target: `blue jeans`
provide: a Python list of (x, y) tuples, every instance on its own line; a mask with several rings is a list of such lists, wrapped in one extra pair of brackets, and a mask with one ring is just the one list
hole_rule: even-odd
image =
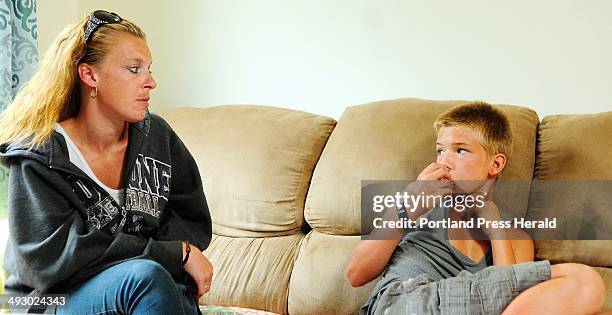
[(68, 298), (65, 306), (57, 308), (57, 314), (198, 314), (198, 308), (196, 300), (188, 291), (185, 285), (175, 282), (167, 270), (155, 261), (144, 259), (135, 259), (116, 265), (105, 270), (68, 292)]

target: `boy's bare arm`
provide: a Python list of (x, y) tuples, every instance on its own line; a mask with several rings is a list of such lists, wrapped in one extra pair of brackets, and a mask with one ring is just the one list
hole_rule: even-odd
[[(481, 229), (489, 237), (493, 256), (493, 263), (497, 266), (507, 266), (523, 262), (533, 261), (534, 255), (534, 246), (529, 234), (519, 229), (493, 228)], [(502, 219), (500, 213), (495, 203), (491, 201), (486, 201), (484, 207), (477, 210), (475, 214), (488, 220), (493, 221), (498, 221)]]
[(517, 263), (528, 262), (534, 261), (535, 250), (534, 243), (529, 234), (522, 230), (518, 229), (512, 231), (516, 233), (521, 236), (512, 240), (512, 246), (514, 251), (514, 255)]
[[(430, 196), (443, 196), (451, 193), (449, 166), (437, 163), (431, 163), (418, 175), (417, 180), (409, 184), (404, 191), (415, 196), (419, 195)], [(408, 209), (406, 216), (410, 219), (415, 221), (421, 217), (427, 215), (431, 210), (432, 205), (426, 204), (428, 207), (423, 207), (417, 203), (414, 208)]]
[(533, 261), (534, 255), (534, 247), (532, 239), (524, 240), (517, 240), (499, 239), (497, 240), (491, 240), (491, 244), (493, 256), (494, 265), (499, 266), (507, 266), (524, 262)]
[[(361, 240), (352, 252), (346, 272), (347, 277), (352, 287), (358, 287), (363, 285), (378, 277), (385, 269), (395, 249), (403, 237), (404, 231), (400, 229), (390, 229), (375, 229), (370, 235), (370, 239), (366, 240)], [(387, 221), (392, 220), (398, 220), (398, 215), (394, 209), (387, 209), (383, 215), (383, 219)]]
[[(361, 240), (353, 251), (346, 271), (349, 281), (353, 287), (361, 286), (378, 277), (385, 269), (395, 249), (405, 234), (405, 231), (401, 229), (387, 229), (375, 229), (370, 235), (370, 240)], [(417, 195), (421, 193), (428, 195), (442, 195), (450, 193), (450, 188), (448, 180), (442, 180), (450, 178), (449, 170), (448, 166), (431, 162), (419, 175), (416, 182), (409, 185), (405, 190), (411, 194)], [(416, 220), (423, 215), (429, 212), (432, 209), (426, 208), (409, 209), (406, 214), (409, 219)], [(396, 209), (388, 208), (383, 215), (384, 221), (393, 221), (399, 219)]]
[(348, 280), (353, 287), (358, 287), (363, 285), (378, 277), (385, 269), (389, 261), (392, 254), (401, 240), (361, 240), (352, 253), (346, 272)]

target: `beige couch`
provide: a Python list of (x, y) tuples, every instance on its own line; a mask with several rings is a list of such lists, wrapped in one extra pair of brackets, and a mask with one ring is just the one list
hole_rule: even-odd
[[(412, 179), (435, 158), (433, 120), (439, 113), (460, 102), (401, 99), (348, 107), (338, 122), (330, 118), (292, 110), (261, 106), (223, 106), (203, 109), (181, 108), (162, 113), (188, 147), (198, 163), (214, 224), (214, 239), (205, 253), (213, 263), (215, 270), (211, 292), (200, 301), (204, 304), (238, 306), (291, 314), (354, 314), (369, 296), (375, 281), (359, 288), (352, 288), (344, 275), (350, 253), (360, 238), (360, 181), (364, 179)], [(612, 161), (608, 157), (612, 143), (612, 112), (595, 115), (567, 115), (546, 117), (540, 122), (535, 112), (529, 108), (501, 105), (501, 109), (509, 115), (515, 134), (513, 151), (502, 179), (612, 179)], [(595, 266), (605, 279), (607, 288), (606, 309), (612, 308), (612, 268), (612, 245), (612, 241), (541, 241), (536, 244), (537, 259), (549, 259), (555, 262), (580, 262)]]
[[(360, 238), (360, 181), (366, 179), (412, 179), (435, 158), (433, 120), (441, 112), (461, 102), (400, 99), (349, 107), (338, 120), (292, 110), (261, 106), (223, 106), (203, 109), (181, 108), (162, 113), (186, 144), (198, 163), (214, 224), (214, 239), (205, 253), (216, 267), (211, 292), (200, 301), (204, 304), (240, 306), (290, 314), (355, 314), (371, 292), (375, 281), (359, 288), (352, 288), (344, 275), (350, 253)], [(608, 158), (612, 144), (612, 112), (593, 115), (562, 115), (545, 117), (541, 123), (533, 110), (523, 107), (499, 105), (509, 115), (514, 132), (514, 146), (503, 179), (612, 179), (612, 161)], [(580, 262), (595, 266), (605, 279), (607, 290), (606, 310), (612, 307), (612, 241), (537, 241), (535, 258), (561, 262)]]

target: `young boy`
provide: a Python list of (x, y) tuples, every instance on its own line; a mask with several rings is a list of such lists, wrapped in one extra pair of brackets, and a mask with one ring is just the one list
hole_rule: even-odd
[[(601, 277), (589, 266), (578, 264), (560, 264), (551, 266), (548, 261), (534, 262), (534, 243), (525, 232), (517, 239), (509, 237), (503, 229), (454, 229), (445, 231), (439, 229), (412, 231), (403, 236), (403, 230), (393, 230), (397, 237), (374, 237), (360, 242), (353, 251), (347, 270), (347, 277), (353, 287), (358, 287), (376, 278), (384, 271), (371, 296), (361, 310), (362, 314), (594, 314), (603, 306), (605, 290)], [(438, 117), (435, 123), (437, 159), (423, 170), (408, 190), (436, 195), (446, 195), (460, 191), (468, 195), (477, 192), (489, 192), (496, 178), (506, 165), (512, 137), (507, 117), (499, 110), (486, 103), (474, 102), (455, 107)], [(463, 211), (447, 209), (449, 217), (459, 221), (472, 218), (501, 219), (500, 211), (492, 201), (487, 200), (481, 206)], [(414, 220), (418, 214), (429, 211), (429, 216), (439, 215), (440, 208), (423, 209), (413, 212), (400, 208), (391, 212), (395, 219), (406, 213)], [(383, 232), (375, 230), (371, 233), (389, 233), (388, 229)], [(475, 234), (481, 235), (477, 237), (460, 237)]]

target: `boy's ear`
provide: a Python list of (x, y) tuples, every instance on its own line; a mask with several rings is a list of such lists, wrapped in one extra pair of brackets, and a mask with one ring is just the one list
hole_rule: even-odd
[(77, 69), (78, 75), (81, 81), (86, 85), (91, 88), (97, 87), (97, 76), (96, 69), (91, 65), (86, 63), (82, 63), (78, 65)]
[(491, 161), (488, 172), (490, 176), (496, 176), (500, 173), (502, 172), (506, 165), (507, 161), (507, 160), (506, 156), (502, 153), (497, 153), (499, 154), (494, 155)]

